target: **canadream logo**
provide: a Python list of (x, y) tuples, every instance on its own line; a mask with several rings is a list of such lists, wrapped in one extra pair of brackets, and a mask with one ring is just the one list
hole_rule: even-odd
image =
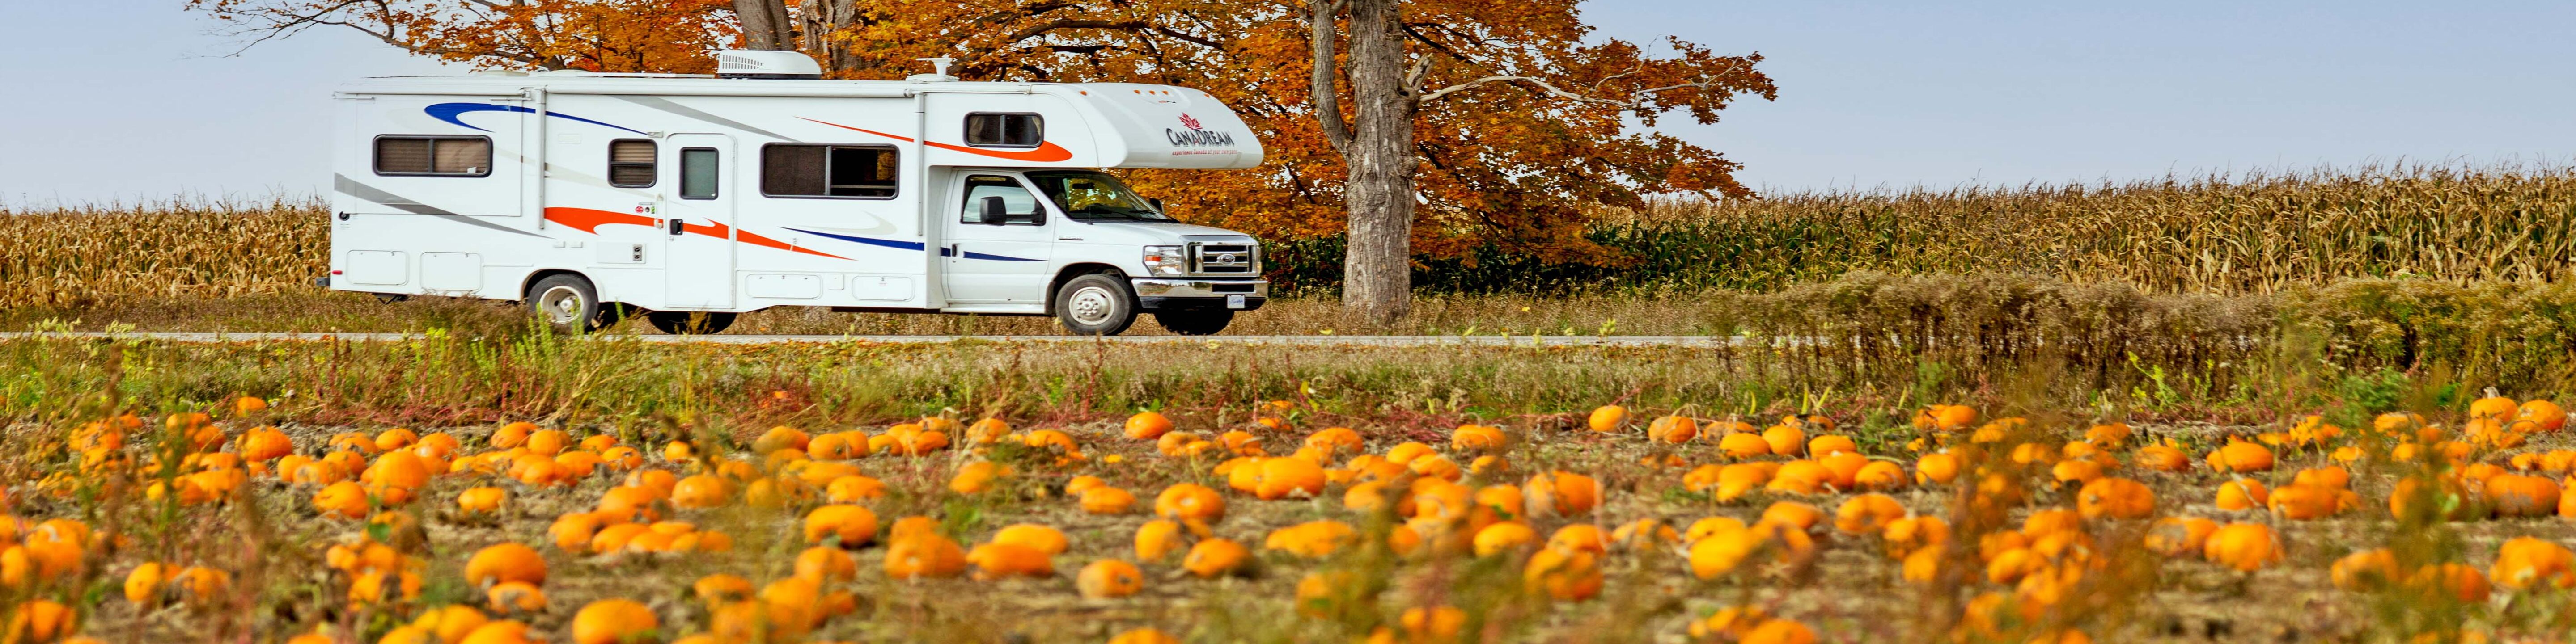
[(1210, 131), (1201, 129), (1201, 123), (1196, 119), (1184, 113), (1178, 118), (1185, 129), (1166, 129), (1166, 137), (1172, 145), (1183, 147), (1231, 147), (1236, 144), (1230, 134), (1219, 131)]

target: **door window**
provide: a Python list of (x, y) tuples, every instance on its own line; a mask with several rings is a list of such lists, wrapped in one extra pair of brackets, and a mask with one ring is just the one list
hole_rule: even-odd
[(686, 148), (681, 151), (680, 166), (680, 196), (684, 199), (714, 199), (718, 196), (719, 152), (712, 148)]
[(1044, 221), (1043, 211), (1033, 193), (1013, 178), (995, 175), (972, 175), (965, 180), (966, 198), (961, 211), (961, 222), (971, 224), (991, 223), (984, 218), (986, 198), (1000, 198), (1004, 215), (1000, 223), (1016, 225), (1042, 225)]

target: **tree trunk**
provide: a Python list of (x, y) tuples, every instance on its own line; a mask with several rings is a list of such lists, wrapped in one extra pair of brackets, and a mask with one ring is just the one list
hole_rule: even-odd
[(794, 23), (790, 20), (784, 0), (733, 0), (733, 5), (746, 39), (746, 47), (756, 50), (781, 50), (792, 51), (797, 49), (794, 33)]
[(1343, 299), (1345, 307), (1372, 324), (1385, 325), (1399, 321), (1410, 312), (1410, 235), (1415, 206), (1413, 137), (1416, 103), (1406, 87), (1404, 42), (1398, 28), (1399, 0), (1349, 0), (1349, 76), (1356, 121), (1349, 145), (1342, 149), (1349, 175), (1345, 189), (1348, 217)]
[(835, 39), (835, 34), (857, 21), (858, 7), (857, 0), (806, 0), (799, 5), (798, 13), (802, 23), (806, 51), (817, 59), (827, 76), (858, 66), (856, 54), (848, 44)]

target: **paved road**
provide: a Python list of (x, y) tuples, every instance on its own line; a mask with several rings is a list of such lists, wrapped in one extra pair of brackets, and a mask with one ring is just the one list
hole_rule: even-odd
[[(1748, 339), (1726, 336), (1394, 336), (1293, 335), (1230, 335), (1208, 336), (1132, 335), (1102, 338), (1067, 336), (804, 335), (717, 335), (703, 336), (635, 335), (631, 338), (643, 342), (741, 344), (818, 343), (850, 341), (881, 343), (1020, 342), (1105, 342), (1125, 344), (1245, 344), (1339, 346), (1733, 346), (1746, 343)], [(335, 339), (359, 341), (392, 341), (419, 338), (420, 334), (390, 333), (223, 333), (201, 332), (56, 333), (0, 332), (0, 340), (36, 337), (123, 338), (202, 343), (260, 341), (319, 341)]]

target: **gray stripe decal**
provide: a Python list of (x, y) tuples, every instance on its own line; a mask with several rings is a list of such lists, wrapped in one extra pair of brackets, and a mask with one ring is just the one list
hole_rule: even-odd
[(551, 239), (547, 236), (504, 226), (449, 212), (357, 182), (343, 175), (335, 174), (335, 191), (369, 201), (381, 204), (415, 214), (433, 216), (441, 219), (494, 230), (535, 237)]
[(743, 123), (677, 104), (664, 98), (649, 96), (619, 95), (614, 97), (647, 107), (772, 138), (790, 142), (798, 142), (795, 139)]

